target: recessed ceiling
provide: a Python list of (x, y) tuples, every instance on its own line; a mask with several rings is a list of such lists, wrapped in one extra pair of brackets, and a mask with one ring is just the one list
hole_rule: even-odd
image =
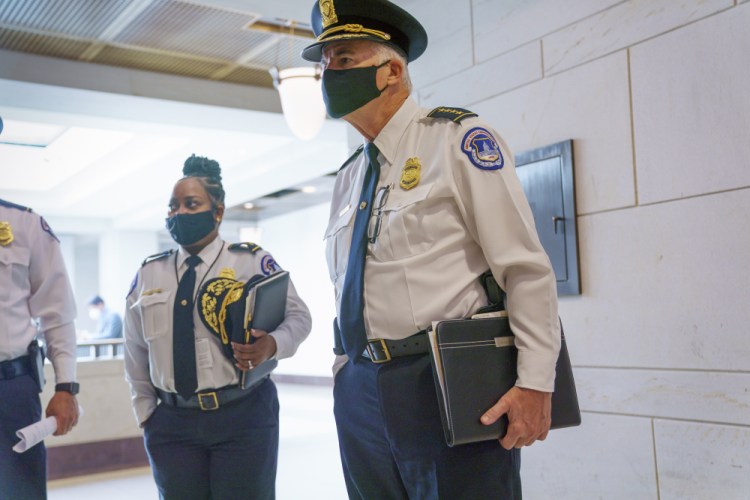
[[(0, 143), (0, 197), (29, 207), (51, 219), (96, 220), (110, 227), (129, 229), (162, 229), (166, 203), (174, 183), (181, 175), (182, 162), (193, 153), (215, 159), (221, 164), (229, 208), (292, 186), (314, 183), (337, 168), (347, 156), (347, 129), (343, 122), (328, 120), (317, 137), (309, 142), (296, 139), (285, 124), (267, 69), (272, 66), (303, 65), (297, 54), (308, 41), (297, 22), (294, 36), (284, 32), (287, 20), (309, 16), (311, 1), (214, 0), (190, 1), (156, 0), (113, 0), (94, 2), (87, 0), (0, 1), (0, 114), (6, 122), (0, 141), (41, 126), (49, 127), (46, 145), (26, 146)], [(254, 22), (263, 25), (265, 31), (251, 29)]]

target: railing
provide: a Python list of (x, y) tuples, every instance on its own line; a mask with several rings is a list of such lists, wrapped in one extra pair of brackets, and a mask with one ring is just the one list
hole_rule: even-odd
[(77, 344), (77, 358), (90, 359), (104, 359), (119, 358), (123, 356), (124, 351), (123, 344), (125, 339), (119, 338), (107, 338), (105, 339), (97, 339), (79, 340)]

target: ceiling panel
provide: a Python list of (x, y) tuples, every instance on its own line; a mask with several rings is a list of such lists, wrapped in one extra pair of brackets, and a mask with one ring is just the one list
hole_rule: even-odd
[(234, 61), (257, 44), (261, 44), (274, 35), (246, 30), (242, 28), (258, 19), (260, 15), (249, 13), (241, 13), (182, 2), (160, 0), (154, 2), (130, 23), (113, 41), (120, 44), (151, 48), (215, 58), (227, 61)]
[(32, 30), (65, 34), (86, 39), (96, 38), (112, 24), (132, 2), (132, 0), (3, 0), (0, 4), (0, 25), (14, 26)]
[(0, 28), (0, 48), (40, 55), (70, 59), (78, 59), (91, 46), (90, 42), (67, 38), (20, 31), (15, 29)]
[(105, 46), (90, 62), (142, 70), (159, 72), (207, 79), (216, 72), (225, 67), (225, 63), (202, 60), (197, 58), (124, 48), (113, 46)]

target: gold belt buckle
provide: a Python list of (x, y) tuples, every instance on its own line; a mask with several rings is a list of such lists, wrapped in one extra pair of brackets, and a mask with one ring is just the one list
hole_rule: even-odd
[[(218, 398), (216, 392), (206, 393), (198, 394), (198, 398), (200, 409), (204, 411), (215, 410), (219, 408)], [(204, 399), (207, 401), (204, 403)]]
[[(385, 363), (391, 361), (392, 358), (386, 343), (385, 339), (380, 338), (378, 339), (372, 339), (368, 341), (366, 348), (368, 352), (371, 361), (376, 364), (380, 364)], [(385, 359), (375, 359), (374, 351), (372, 347), (373, 343), (377, 343), (378, 341), (382, 350), (385, 355)]]

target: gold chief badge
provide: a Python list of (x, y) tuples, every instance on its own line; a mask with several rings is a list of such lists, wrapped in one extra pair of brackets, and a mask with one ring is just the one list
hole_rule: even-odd
[(8, 246), (14, 239), (11, 227), (9, 222), (0, 222), (0, 245), (4, 246)]
[(405, 190), (408, 190), (418, 185), (421, 173), (421, 164), (418, 157), (408, 158), (403, 168), (400, 181), (400, 187)]

